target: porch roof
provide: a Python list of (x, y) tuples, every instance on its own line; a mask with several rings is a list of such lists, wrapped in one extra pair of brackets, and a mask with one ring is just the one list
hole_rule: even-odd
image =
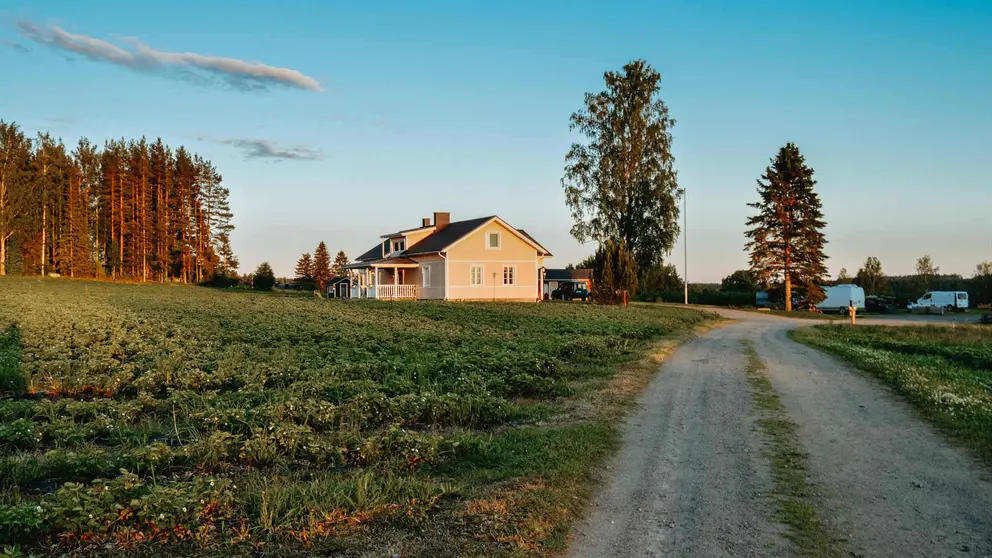
[(384, 267), (389, 268), (395, 267), (400, 268), (414, 268), (419, 267), (418, 263), (412, 259), (400, 257), (396, 257), (387, 259), (357, 262), (344, 266), (345, 269), (355, 269), (378, 268)]
[(373, 262), (369, 262), (372, 267), (419, 267), (418, 263), (410, 259), (401, 257), (397, 257)]

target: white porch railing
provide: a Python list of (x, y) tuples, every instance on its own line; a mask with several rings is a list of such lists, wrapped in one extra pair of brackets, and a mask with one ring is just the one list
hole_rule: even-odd
[(416, 285), (396, 285), (382, 284), (375, 287), (375, 298), (382, 299), (412, 299), (416, 298)]

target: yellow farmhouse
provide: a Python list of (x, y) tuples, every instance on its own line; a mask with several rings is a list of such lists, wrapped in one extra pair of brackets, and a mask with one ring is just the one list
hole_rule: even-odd
[(346, 267), (358, 276), (351, 289), (351, 298), (399, 299), (541, 301), (544, 278), (544, 261), (553, 255), (523, 230), (515, 228), (496, 216), (451, 222), (449, 213), (435, 212), (432, 220), (424, 217), (420, 227), (383, 235), (379, 243)]

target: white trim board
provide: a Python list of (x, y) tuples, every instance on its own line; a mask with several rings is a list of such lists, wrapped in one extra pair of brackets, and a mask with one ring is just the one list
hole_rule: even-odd
[[(514, 289), (518, 288), (530, 290), (534, 289), (538, 285), (523, 285), (519, 284), (508, 285), (498, 284), (494, 287), (498, 289)], [(479, 289), (479, 286), (467, 284), (449, 284), (448, 286), (452, 288)], [(487, 287), (490, 291), (493, 289), (493, 285), (487, 285)]]
[(449, 262), (456, 263), (482, 263), (511, 264), (526, 264), (535, 263), (536, 265), (536, 260), (481, 260), (473, 259), (471, 260), (448, 260)]

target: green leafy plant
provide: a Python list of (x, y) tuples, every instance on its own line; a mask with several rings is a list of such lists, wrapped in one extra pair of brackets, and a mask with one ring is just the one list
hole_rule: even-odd
[(10, 324), (5, 331), (0, 331), (0, 393), (7, 392), (23, 392), (28, 385), (20, 370), (20, 330), (15, 326)]

